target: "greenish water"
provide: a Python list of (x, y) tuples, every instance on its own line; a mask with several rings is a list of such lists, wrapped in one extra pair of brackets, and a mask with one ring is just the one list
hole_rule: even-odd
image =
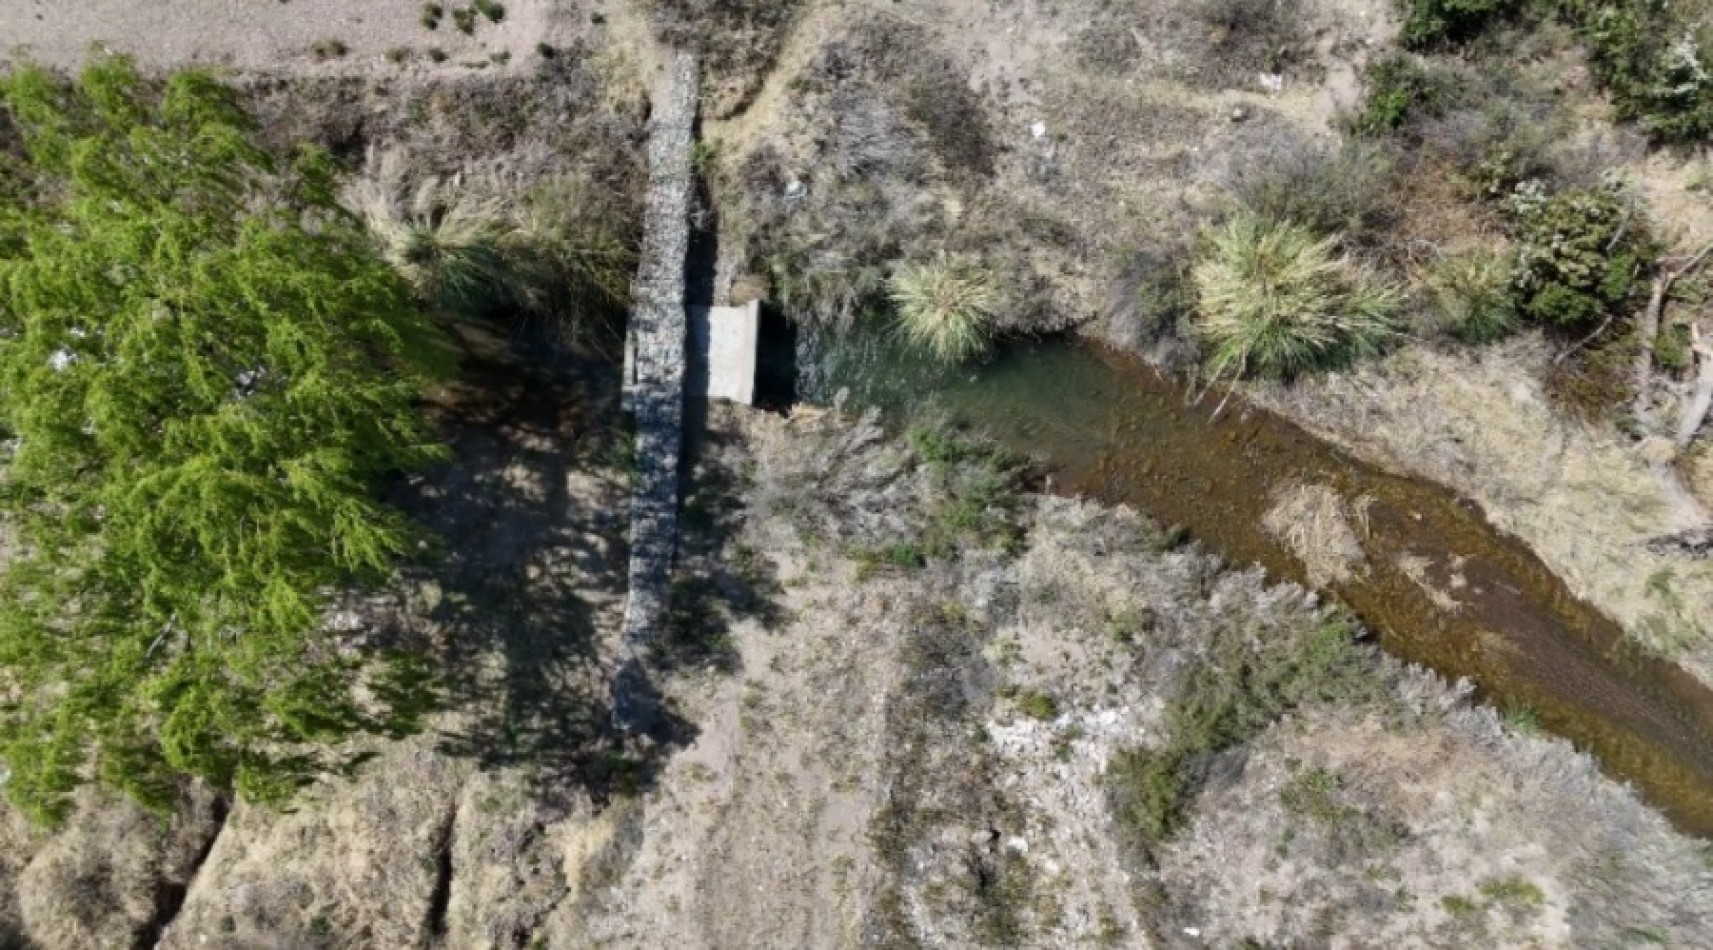
[(1549, 729), (1595, 754), (1609, 774), (1630, 781), (1685, 832), (1713, 837), (1713, 692), (1670, 663), (1639, 653), (1611, 620), (1573, 595), (1526, 546), (1488, 523), (1476, 506), (1440, 485), (1376, 470), (1276, 415), (1232, 398), (1217, 421), (1211, 418), (1216, 397), (1192, 406), (1182, 385), (1129, 356), (1092, 343), (1060, 338), (1008, 345), (983, 365), (945, 370), (901, 350), (884, 331), (862, 330), (838, 337), (805, 337), (797, 346), (799, 397), (827, 405), (843, 396), (846, 409), (877, 408), (898, 424), (925, 412), (975, 427), (1045, 465), (1052, 491), (1131, 505), (1163, 523), (1182, 525), (1214, 552), (1236, 563), (1261, 563), (1273, 577), (1306, 582), (1300, 562), (1260, 526), (1276, 492), (1299, 481), (1332, 487), (1348, 501), (1368, 496), (1367, 530), (1358, 532), (1370, 569), (1328, 591), (1359, 615), (1388, 651), (1446, 675), (1472, 679), (1483, 698), (1503, 708), (1527, 707)]

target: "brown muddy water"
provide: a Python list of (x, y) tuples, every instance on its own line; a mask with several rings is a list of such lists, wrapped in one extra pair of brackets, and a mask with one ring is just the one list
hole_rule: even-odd
[(1356, 529), (1369, 566), (1349, 581), (1326, 589), (1350, 608), (1393, 655), (1475, 683), (1480, 697), (1502, 709), (1531, 711), (1541, 726), (1595, 755), (1609, 774), (1629, 782), (1685, 832), (1713, 838), (1713, 692), (1673, 665), (1634, 649), (1615, 622), (1575, 596), (1522, 542), (1491, 525), (1475, 505), (1438, 484), (1386, 473), (1305, 432), (1291, 421), (1233, 398), (1214, 421), (1214, 398), (1191, 406), (1182, 385), (1131, 356), (1092, 343), (1059, 339), (1010, 346), (982, 366), (947, 373), (898, 351), (886, 334), (869, 330), (830, 343), (809, 339), (798, 343), (799, 395), (826, 403), (844, 389), (849, 409), (877, 407), (897, 422), (924, 410), (979, 428), (1009, 447), (1044, 462), (1057, 492), (1131, 505), (1165, 524), (1177, 524), (1230, 562), (1262, 564), (1271, 576), (1306, 584), (1303, 566), (1289, 550), (1261, 527), (1278, 493), (1297, 483), (1328, 486), (1352, 503), (1366, 497), (1366, 524)]

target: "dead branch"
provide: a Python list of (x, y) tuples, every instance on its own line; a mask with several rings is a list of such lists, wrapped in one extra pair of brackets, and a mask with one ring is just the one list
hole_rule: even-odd
[(1703, 247), (1682, 266), (1664, 272), (1654, 278), (1647, 307), (1642, 315), (1639, 330), (1640, 342), (1633, 370), (1635, 416), (1645, 424), (1651, 424), (1652, 416), (1649, 398), (1656, 341), (1662, 324), (1664, 307), (1673, 285), (1699, 268), (1713, 250), (1713, 242)]
[(1561, 363), (1570, 356), (1581, 350), (1594, 340), (1598, 338), (1608, 329), (1615, 318), (1615, 314), (1609, 314), (1606, 318), (1590, 333), (1557, 355), (1552, 362), (1556, 364)]
[(1658, 554), (1683, 554), (1699, 558), (1713, 557), (1713, 526), (1689, 529), (1651, 539), (1647, 543), (1648, 548)]
[(1680, 452), (1687, 448), (1704, 422), (1709, 410), (1713, 405), (1713, 340), (1703, 339), (1698, 321), (1691, 326), (1692, 340), (1691, 349), (1696, 358), (1698, 373), (1694, 389), (1685, 399), (1676, 439), (1677, 448)]

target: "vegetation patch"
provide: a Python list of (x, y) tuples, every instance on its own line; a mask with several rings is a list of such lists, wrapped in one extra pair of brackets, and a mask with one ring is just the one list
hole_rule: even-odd
[(997, 445), (969, 438), (945, 426), (918, 425), (908, 431), (908, 442), (929, 470), (931, 498), (917, 549), (927, 558), (950, 558), (969, 548), (994, 548), (1013, 552), (1023, 541), (1023, 529), (1019, 519), (1022, 498), (1020, 492), (1024, 463)]
[[(1257, 638), (1224, 628), (1216, 634), (1206, 653), (1188, 669), (1166, 708), (1163, 746), (1123, 750), (1113, 761), (1107, 776), (1108, 800), (1125, 846), (1145, 857), (1182, 827), (1191, 801), (1213, 758), (1248, 741), (1286, 712), (1308, 703), (1364, 701), (1373, 697), (1372, 653), (1356, 641), (1356, 627), (1343, 617), (1332, 617), (1296, 637), (1273, 633)], [(1312, 794), (1302, 800), (1312, 805)]]
[(1413, 0), (1399, 38), (1406, 47), (1421, 50), (1466, 45), (1497, 24), (1557, 19), (1571, 26), (1586, 48), (1589, 66), (1595, 80), (1610, 97), (1620, 119), (1632, 121), (1658, 141), (1687, 146), (1702, 142), (1713, 132), (1713, 76), (1707, 57), (1713, 33), (1704, 5), (1663, 3), (1646, 0)]

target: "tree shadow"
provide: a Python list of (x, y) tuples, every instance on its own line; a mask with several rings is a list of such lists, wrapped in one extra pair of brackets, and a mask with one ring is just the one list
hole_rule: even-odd
[(397, 487), (392, 500), (431, 532), (433, 545), (407, 572), (407, 592), (398, 608), (401, 640), (434, 660), (441, 673), (441, 739), (444, 752), (475, 759), (485, 768), (518, 768), (546, 795), (585, 790), (596, 803), (647, 788), (667, 755), (695, 738), (695, 727), (660, 700), (653, 730), (645, 736), (621, 736), (610, 727), (611, 642), (620, 622), (627, 574), (628, 484), (623, 468), (627, 435), (618, 421), (619, 368), (610, 359), (578, 358), (538, 335), (468, 324), (457, 329), (465, 348), (459, 378), (434, 397), (442, 436), (453, 452), (450, 464)]
[(669, 599), (667, 626), (650, 651), (650, 665), (662, 671), (704, 671), (730, 675), (742, 667), (731, 635), (734, 625), (751, 619), (772, 628), (786, 619), (780, 602), (783, 590), (764, 554), (742, 538), (747, 513), (744, 500), (749, 484), (740, 437), (717, 429), (704, 429), (692, 439), (686, 465), (688, 490), (681, 505), (679, 555)]

